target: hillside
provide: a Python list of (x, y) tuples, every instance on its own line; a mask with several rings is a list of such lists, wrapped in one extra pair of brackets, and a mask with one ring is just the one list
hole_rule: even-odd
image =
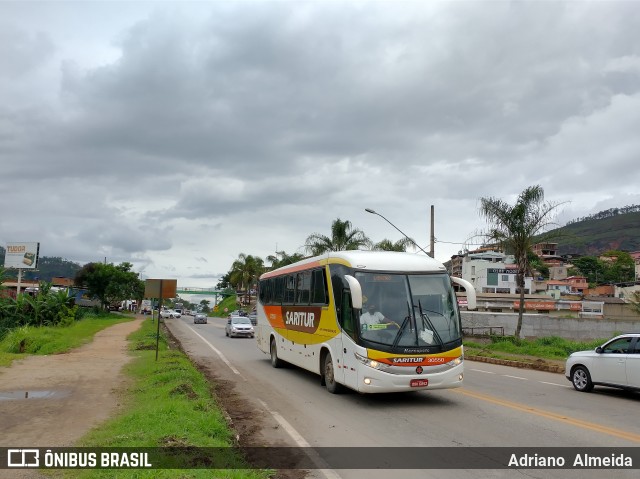
[(629, 252), (640, 251), (640, 212), (631, 212), (633, 213), (620, 214), (598, 219), (586, 219), (572, 223), (553, 231), (560, 235), (550, 241), (558, 244), (558, 254), (596, 255), (611, 250), (621, 250)]

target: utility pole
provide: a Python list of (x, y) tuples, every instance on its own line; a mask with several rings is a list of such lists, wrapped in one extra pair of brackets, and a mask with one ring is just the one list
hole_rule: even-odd
[(430, 251), (429, 256), (433, 258), (434, 258), (434, 245), (435, 241), (434, 230), (434, 205), (431, 205), (430, 232)]

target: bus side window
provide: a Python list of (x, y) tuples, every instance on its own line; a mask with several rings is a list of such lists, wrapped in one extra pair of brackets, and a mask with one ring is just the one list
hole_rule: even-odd
[(348, 290), (343, 290), (342, 297), (342, 305), (340, 319), (340, 323), (343, 329), (349, 336), (354, 337), (354, 331), (353, 310), (351, 306), (351, 299), (350, 294)]
[(290, 304), (295, 304), (295, 296), (296, 276), (292, 274), (285, 276), (285, 287), (284, 294), (283, 303)]
[(350, 274), (350, 270), (344, 266), (339, 264), (329, 265), (329, 271), (331, 282), (331, 292), (329, 293), (333, 300), (338, 320), (340, 322), (342, 302), (342, 294), (343, 290), (347, 285), (344, 279), (344, 274)]
[(317, 269), (312, 272), (311, 299), (311, 304), (327, 304), (326, 284), (325, 277), (324, 272), (325, 274), (325, 269)]
[(310, 297), (311, 277), (311, 271), (304, 271), (297, 274), (296, 297), (296, 304), (304, 305), (308, 305)]
[(269, 295), (268, 293), (270, 281), (268, 280), (263, 280), (259, 282), (259, 289), (258, 287), (259, 293), (258, 293), (260, 300), (261, 304), (268, 304), (270, 301)]
[(276, 277), (274, 284), (274, 289), (272, 297), (272, 304), (280, 304), (283, 302), (284, 292), (284, 277)]

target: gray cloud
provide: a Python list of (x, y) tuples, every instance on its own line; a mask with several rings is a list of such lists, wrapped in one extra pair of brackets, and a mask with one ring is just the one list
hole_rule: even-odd
[[(85, 261), (106, 256), (134, 262), (146, 274), (172, 274), (197, 279), (226, 270), (239, 253), (266, 255), (278, 249), (298, 250), (310, 232), (326, 233), (335, 217), (349, 219), (377, 240), (397, 234), (379, 219), (363, 212), (366, 206), (380, 211), (425, 245), (429, 204), (437, 205), (437, 236), (442, 240), (463, 241), (482, 224), (477, 215), (477, 199), (486, 195), (511, 199), (530, 184), (542, 184), (549, 199), (572, 202), (564, 215), (580, 216), (635, 199), (640, 143), (637, 139), (640, 67), (640, 9), (634, 2), (483, 2), (473, 3), (221, 2), (183, 5), (169, 2), (86, 5), (66, 1), (44, 6), (47, 15), (32, 18), (33, 4), (1, 3), (0, 60), (7, 70), (0, 95), (0, 194), (14, 207), (0, 218), (0, 241), (41, 240), (43, 252)], [(460, 245), (439, 245), (443, 260)]]

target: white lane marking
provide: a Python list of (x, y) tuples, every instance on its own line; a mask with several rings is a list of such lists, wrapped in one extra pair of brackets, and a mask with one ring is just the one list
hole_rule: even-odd
[(556, 386), (568, 388), (571, 388), (572, 386), (565, 384), (559, 384), (550, 382), (540, 381), (538, 381), (544, 384)]
[(295, 428), (278, 413), (270, 409), (265, 402), (260, 399), (257, 399), (264, 409), (269, 412), (280, 425), (291, 437), (297, 445), (299, 447), (306, 448), (306, 453), (310, 458), (319, 468), (319, 472), (327, 479), (341, 479), (341, 476), (333, 470), (329, 468), (327, 463), (313, 450), (308, 442), (299, 434)]
[(223, 354), (223, 353), (216, 348), (208, 341), (202, 336), (192, 328), (189, 325), (185, 325), (217, 354), (228, 367), (244, 381), (246, 381), (246, 379), (227, 359)]
[[(564, 384), (552, 383), (554, 382), (536, 381), (543, 384), (544, 384), (562, 387), (567, 388), (571, 388), (572, 386)], [(469, 368), (469, 370), (476, 372), (478, 372), (488, 374), (493, 374), (495, 375), (499, 373), (497, 373), (489, 371), (479, 369)], [(530, 380), (527, 378), (519, 377), (510, 375), (500, 374), (500, 376), (506, 377), (523, 380)]]

